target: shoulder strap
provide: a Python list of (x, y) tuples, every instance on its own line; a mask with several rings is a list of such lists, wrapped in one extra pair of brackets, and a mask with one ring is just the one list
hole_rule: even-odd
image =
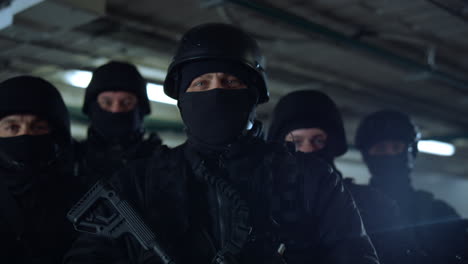
[(190, 160), (192, 170), (196, 177), (201, 180), (204, 181), (211, 186), (222, 195), (223, 199), (229, 200), (233, 205), (233, 209), (231, 221), (232, 221), (232, 228), (231, 239), (226, 243), (225, 247), (218, 251), (212, 263), (223, 263), (226, 258), (230, 258), (239, 254), (249, 239), (252, 227), (251, 226), (249, 209), (245, 201), (240, 196), (238, 192), (231, 184), (221, 177), (209, 171), (204, 162), (199, 156), (189, 152), (190, 151), (185, 151), (186, 158)]

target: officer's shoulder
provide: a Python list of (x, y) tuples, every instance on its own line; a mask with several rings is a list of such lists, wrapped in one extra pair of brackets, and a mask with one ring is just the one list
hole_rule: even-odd
[(434, 203), (432, 202), (441, 201), (437, 199), (436, 199), (434, 195), (431, 193), (427, 191), (423, 190), (414, 190), (413, 196), (416, 201), (417, 202)]
[(159, 145), (155, 147), (149, 155), (145, 155), (141, 157), (129, 160), (125, 167), (118, 172), (123, 173), (133, 173), (137, 172), (140, 173), (144, 171), (153, 169), (157, 167), (162, 167), (167, 166), (170, 162), (172, 157), (175, 155), (176, 149), (172, 149), (165, 145)]
[(421, 206), (423, 206), (429, 208), (433, 213), (437, 214), (458, 216), (458, 214), (455, 209), (450, 206), (449, 204), (442, 200), (438, 199), (432, 194), (426, 191), (420, 190), (416, 190), (415, 193), (416, 203), (417, 203)]
[(262, 154), (266, 158), (270, 159), (273, 165), (282, 165), (286, 164), (291, 165), (291, 163), (295, 163), (295, 159), (293, 153), (283, 144), (277, 142), (271, 141), (263, 141)]
[(346, 177), (348, 178), (343, 178), (343, 184), (351, 191), (356, 191), (360, 192), (367, 193), (373, 196), (382, 195), (383, 195), (381, 192), (372, 187), (368, 185), (359, 184), (355, 182), (355, 179)]
[(154, 147), (153, 152), (149, 156), (132, 161), (129, 165), (130, 166), (136, 167), (140, 166), (153, 168), (172, 166), (174, 166), (176, 161), (180, 160), (180, 156), (183, 155), (183, 149), (182, 151), (183, 146), (179, 146), (174, 148), (170, 148), (170, 147), (166, 145), (161, 144)]
[(263, 145), (263, 151), (277, 155), (281, 155), (286, 156), (290, 155), (290, 152), (285, 145), (278, 142), (272, 141), (265, 141), (261, 140), (263, 141), (257, 141)]
[(172, 149), (162, 144), (157, 152), (156, 150), (151, 156), (133, 160), (128, 163), (126, 167), (119, 171), (116, 176), (121, 182), (126, 182), (130, 185), (135, 184), (139, 185), (149, 183), (161, 182), (168, 178), (175, 177), (174, 173), (180, 165), (181, 155), (183, 155), (181, 147), (172, 148)]
[(398, 206), (396, 201), (391, 198), (387, 195), (375, 188), (369, 185), (365, 185), (356, 183), (353, 178), (343, 178), (343, 182), (345, 186), (352, 194), (356, 198), (361, 198), (368, 203), (372, 203), (381, 207), (382, 208), (392, 208), (393, 210), (397, 210)]
[(159, 147), (163, 145), (162, 141), (158, 134), (153, 132), (149, 133), (145, 133), (143, 136), (142, 141), (138, 144), (136, 146), (137, 151), (139, 154), (139, 156), (151, 156), (155, 151), (159, 151)]
[(155, 132), (151, 132), (149, 133), (145, 133), (143, 138), (143, 142), (146, 144), (157, 145), (162, 145), (162, 141), (159, 135)]
[(353, 178), (343, 178), (343, 183), (346, 187), (347, 188), (352, 192), (361, 192), (368, 191), (364, 189), (367, 186), (361, 185), (356, 183)]

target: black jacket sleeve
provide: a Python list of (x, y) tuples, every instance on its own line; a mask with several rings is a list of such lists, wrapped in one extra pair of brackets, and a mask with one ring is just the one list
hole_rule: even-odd
[(82, 264), (86, 263), (93, 264), (130, 264), (125, 248), (119, 240), (112, 240), (88, 234), (82, 234), (75, 242), (71, 250), (66, 255), (64, 259), (64, 263), (71, 264)]
[(379, 263), (378, 257), (372, 244), (366, 232), (357, 208), (355, 203), (349, 192), (345, 190), (343, 183), (340, 177), (327, 166), (319, 160), (312, 160), (310, 157), (298, 155), (297, 160), (300, 169), (304, 177), (304, 197), (307, 216), (316, 220), (319, 237), (319, 245), (321, 248), (321, 263), (345, 264), (343, 263), (368, 264), (375, 264)]

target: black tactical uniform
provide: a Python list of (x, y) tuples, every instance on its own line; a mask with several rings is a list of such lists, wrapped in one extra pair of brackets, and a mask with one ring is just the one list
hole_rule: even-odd
[[(292, 131), (296, 129), (313, 128), (319, 128), (326, 132), (327, 136), (326, 144), (323, 149), (303, 155), (322, 159), (336, 169), (334, 159), (344, 154), (347, 150), (347, 146), (344, 127), (341, 114), (332, 99), (323, 92), (311, 90), (304, 90), (291, 93), (281, 98), (274, 110), (273, 117), (268, 135), (269, 141), (285, 142), (285, 137)], [(372, 187), (355, 184), (351, 179), (347, 179), (343, 182), (353, 196), (358, 207), (367, 232), (371, 238), (379, 256), (381, 263), (413, 263), (416, 256), (408, 253), (417, 249), (412, 237), (399, 231), (401, 224), (401, 219), (397, 205), (394, 201)]]
[[(84, 141), (75, 144), (76, 161), (75, 168), (75, 174), (87, 185), (91, 185), (104, 176), (109, 176), (123, 167), (129, 161), (149, 157), (161, 144), (159, 137), (153, 133), (145, 136), (143, 126), (143, 117), (150, 113), (150, 106), (146, 91), (146, 82), (135, 67), (127, 63), (112, 61), (94, 70), (92, 79), (86, 90), (83, 112), (89, 116), (91, 122), (88, 132), (88, 138)], [(113, 113), (104, 110), (97, 104), (97, 98), (100, 93), (107, 91), (123, 91), (135, 94), (138, 99), (137, 107), (129, 112)]]
[(71, 166), (71, 147), (70, 124), (67, 110), (59, 93), (54, 86), (42, 79), (28, 76), (19, 76), (0, 83), (0, 118), (10, 115), (21, 114), (30, 114), (38, 116), (48, 121), (52, 129), (50, 133), (43, 135), (25, 135), (0, 138), (0, 263), (60, 263), (64, 253), (71, 246), (72, 240), (75, 235), (71, 224), (67, 222), (65, 216), (68, 209), (79, 196), (71, 192), (72, 181)]
[[(418, 151), (417, 144), (420, 137), (419, 131), (406, 114), (391, 110), (382, 110), (369, 115), (363, 120), (358, 128), (355, 141), (371, 174), (370, 186), (381, 191), (397, 202), (404, 220), (402, 228), (414, 231), (418, 242), (426, 253), (431, 263), (462, 263), (459, 254), (464, 250), (463, 246), (465, 229), (456, 211), (446, 203), (436, 199), (429, 192), (416, 190), (411, 186), (410, 175)], [(368, 151), (370, 147), (377, 143), (386, 140), (400, 141), (406, 144), (405, 152), (395, 155), (370, 155)]]
[[(177, 100), (188, 134), (188, 141), (180, 147), (155, 154), (151, 159), (133, 164), (116, 175), (112, 183), (114, 187), (134, 205), (157, 234), (161, 244), (165, 246), (178, 263), (282, 263), (283, 258), (290, 263), (378, 263), (373, 247), (366, 234), (354, 203), (344, 189), (340, 180), (327, 165), (317, 160), (308, 160), (294, 157), (281, 146), (267, 143), (258, 137), (258, 124), (247, 130), (246, 124), (253, 121), (253, 112), (257, 104), (268, 100), (262, 57), (255, 41), (237, 28), (222, 24), (206, 24), (194, 28), (184, 35), (165, 82), (165, 93)], [(87, 235), (81, 237), (65, 259), (65, 263), (160, 263), (149, 251), (145, 251), (130, 237), (113, 241)], [(203, 74), (218, 72), (234, 75), (246, 83), (248, 88), (239, 90), (217, 89), (200, 92), (184, 92), (193, 79)], [(286, 250), (282, 256), (276, 252), (282, 243), (286, 245)]]

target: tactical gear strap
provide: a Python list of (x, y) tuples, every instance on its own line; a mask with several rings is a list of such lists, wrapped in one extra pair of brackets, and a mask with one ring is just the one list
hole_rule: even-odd
[(225, 262), (229, 259), (234, 259), (231, 257), (239, 254), (241, 250), (249, 239), (252, 229), (250, 222), (250, 216), (249, 209), (245, 201), (240, 196), (236, 189), (232, 187), (229, 183), (222, 178), (210, 173), (205, 165), (205, 162), (199, 157), (193, 157), (194, 155), (190, 158), (198, 159), (194, 162), (191, 162), (193, 171), (198, 177), (213, 187), (226, 199), (233, 203), (233, 211), (232, 218), (233, 228), (230, 240), (227, 243), (224, 248), (218, 251), (212, 263), (232, 263), (232, 261)]

